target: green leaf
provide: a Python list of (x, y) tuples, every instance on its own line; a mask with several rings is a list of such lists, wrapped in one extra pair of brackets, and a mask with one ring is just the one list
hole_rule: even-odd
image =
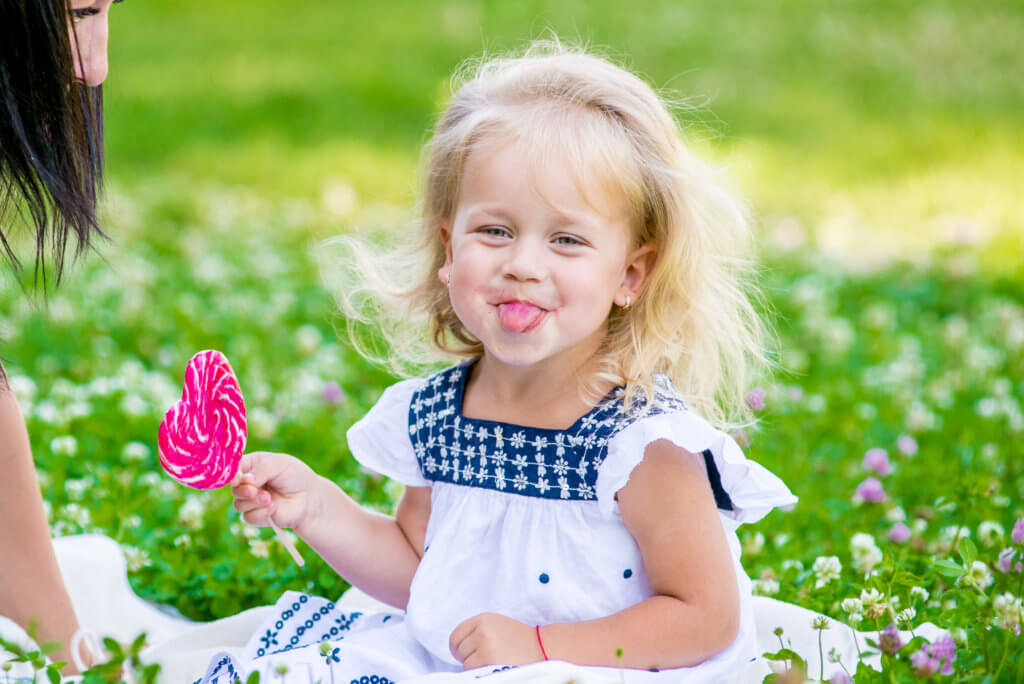
[(959, 577), (966, 574), (966, 569), (950, 559), (944, 559), (935, 562), (934, 566), (937, 572), (942, 575), (948, 577)]
[(61, 680), (61, 676), (59, 671), (56, 667), (47, 668), (46, 674), (51, 684), (60, 684)]
[(966, 567), (969, 568), (977, 558), (977, 549), (975, 545), (967, 536), (960, 538), (958, 545), (958, 552)]
[(133, 641), (129, 649), (131, 653), (136, 653), (140, 652), (145, 644), (147, 636), (146, 632), (141, 632)]
[(792, 661), (802, 667), (806, 667), (806, 662), (793, 650), (787, 648), (783, 648), (773, 653), (766, 653), (761, 656), (768, 660), (777, 661)]
[(259, 671), (253, 671), (246, 680), (246, 684), (259, 684), (260, 680), (260, 675)]
[(909, 587), (923, 585), (923, 579), (912, 573), (904, 570), (896, 571), (894, 578), (895, 582), (900, 585)]

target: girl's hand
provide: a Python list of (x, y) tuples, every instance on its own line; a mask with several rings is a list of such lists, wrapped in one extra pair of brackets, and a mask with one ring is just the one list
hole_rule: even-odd
[(520, 665), (539, 661), (544, 659), (533, 627), (499, 614), (491, 613), (483, 613), (463, 621), (452, 633), (449, 644), (452, 655), (463, 664), (464, 670), (490, 665)]
[(242, 457), (238, 472), (231, 483), (235, 509), (241, 513), (246, 523), (258, 526), (268, 526), (271, 515), (279, 527), (296, 529), (302, 525), (316, 508), (317, 484), (320, 478), (302, 461), (287, 454), (264, 452), (251, 452)]

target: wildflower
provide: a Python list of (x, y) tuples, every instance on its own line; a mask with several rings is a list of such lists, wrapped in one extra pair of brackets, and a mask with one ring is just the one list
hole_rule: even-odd
[(844, 672), (841, 670), (834, 673), (830, 679), (828, 684), (853, 684), (851, 678)]
[(862, 622), (864, 615), (857, 613), (850, 616), (849, 621), (850, 625), (855, 627)]
[(811, 628), (817, 630), (825, 630), (829, 628), (830, 624), (828, 619), (825, 616), (819, 615), (812, 620)]
[(59, 456), (74, 456), (77, 452), (78, 448), (77, 441), (73, 436), (68, 435), (53, 438), (50, 443), (50, 448), (53, 454)]
[(804, 565), (800, 560), (794, 559), (787, 559), (782, 562), (781, 566), (781, 570), (783, 573), (793, 568), (797, 573), (802, 573), (804, 569)]
[(755, 412), (761, 412), (765, 407), (765, 401), (766, 393), (763, 388), (758, 387), (753, 389), (747, 394), (745, 399), (748, 407)]
[(206, 507), (204, 499), (196, 495), (189, 495), (179, 511), (178, 518), (179, 522), (188, 529), (198, 529), (202, 524), (202, 519)]
[(915, 675), (919, 678), (924, 679), (928, 678), (932, 675), (939, 669), (940, 663), (934, 659), (923, 649), (914, 653), (910, 659), (912, 668)]
[(1012, 566), (1012, 562), (1016, 552), (1012, 547), (1006, 547), (999, 554), (996, 566), (1002, 573), (1007, 573), (1011, 572)]
[(857, 598), (846, 598), (841, 602), (841, 606), (844, 611), (845, 612), (851, 615), (863, 612), (863, 602)]
[(995, 613), (993, 620), (993, 624), (1007, 631), (1012, 631), (1018, 628), (1024, 620), (1024, 603), (1021, 598), (1017, 598), (1008, 592), (994, 598), (993, 605)]
[(295, 334), (295, 339), (296, 345), (303, 356), (309, 356), (319, 348), (323, 340), (323, 336), (318, 328), (310, 324), (304, 324), (298, 328)]
[(897, 449), (903, 454), (907, 456), (915, 456), (918, 450), (918, 445), (914, 437), (907, 435), (901, 435), (897, 441)]
[(130, 514), (123, 519), (123, 525), (127, 528), (132, 528), (130, 529), (138, 528), (142, 523), (142, 519), (139, 515), (135, 514)]
[(916, 611), (914, 607), (909, 607), (897, 613), (895, 620), (898, 625), (905, 628), (911, 627), (913, 622), (916, 617)]
[(346, 395), (337, 382), (331, 380), (324, 384), (323, 388), (321, 391), (321, 397), (325, 404), (336, 405), (341, 403), (345, 400)]
[(829, 650), (827, 654), (828, 661), (832, 663), (836, 663), (841, 661), (841, 653), (834, 647)]
[(962, 582), (967, 586), (983, 590), (992, 584), (994, 580), (988, 567), (984, 562), (975, 560), (962, 578)]
[(886, 537), (892, 542), (900, 544), (905, 543), (912, 535), (910, 528), (902, 522), (898, 522), (892, 526)]
[(86, 478), (65, 480), (65, 489), (69, 498), (74, 501), (80, 501), (92, 484), (91, 478), (87, 477)]
[(70, 503), (62, 508), (61, 516), (67, 520), (74, 523), (83, 528), (90, 523), (90, 511), (76, 503)]
[(864, 533), (856, 533), (851, 539), (851, 550), (853, 557), (853, 564), (856, 570), (863, 574), (869, 573), (883, 558), (881, 551), (877, 546), (874, 539), (871, 535)]
[(886, 496), (881, 482), (876, 477), (869, 477), (859, 484), (855, 493), (855, 498), (864, 501), (875, 503), (879, 503), (886, 500)]
[(260, 539), (253, 539), (249, 541), (250, 551), (255, 557), (262, 558), (269, 558), (269, 553), (270, 545), (268, 541)]
[(1024, 518), (1020, 518), (1015, 523), (1011, 536), (1012, 541), (1018, 544), (1024, 544)]
[(816, 576), (815, 588), (819, 588), (825, 585), (832, 580), (839, 578), (842, 566), (838, 557), (833, 556), (827, 557), (818, 557), (813, 564), (812, 569)]
[(862, 464), (865, 469), (875, 472), (882, 476), (885, 476), (891, 473), (893, 469), (888, 457), (887, 450), (880, 448), (872, 448), (865, 453)]
[(888, 609), (885, 599), (885, 595), (876, 589), (872, 588), (861, 592), (860, 599), (864, 607), (864, 614), (869, 618), (877, 618), (884, 614)]
[(878, 645), (881, 652), (892, 654), (897, 652), (903, 645), (900, 633), (894, 624), (890, 623), (884, 630), (879, 633)]
[(189, 548), (191, 545), (191, 538), (186, 534), (181, 534), (174, 538), (173, 545), (177, 548)]
[(984, 546), (989, 547), (997, 545), (1003, 538), (1005, 534), (1005, 530), (999, 523), (992, 521), (983, 521), (978, 528), (978, 537)]
[(123, 545), (122, 547), (125, 557), (128, 572), (136, 572), (140, 570), (144, 567), (149, 566), (151, 562), (146, 551), (133, 546)]
[(743, 544), (743, 554), (752, 556), (760, 553), (763, 548), (765, 542), (765, 538), (763, 534), (759, 532), (745, 536)]
[(758, 579), (753, 582), (753, 592), (758, 595), (769, 596), (777, 594), (780, 589), (780, 585), (778, 581), (774, 579)]
[(278, 426), (278, 420), (274, 415), (265, 409), (257, 406), (247, 413), (247, 422), (250, 432), (261, 439), (268, 439), (272, 437)]
[(907, 519), (907, 515), (904, 509), (899, 506), (895, 506), (895, 507), (888, 509), (885, 514), (886, 519), (891, 522), (905, 522)]
[(150, 454), (150, 450), (148, 446), (142, 442), (134, 441), (125, 445), (122, 451), (122, 457), (125, 461), (136, 462), (141, 462), (148, 458)]
[(911, 588), (910, 593), (911, 598), (919, 600), (926, 603), (930, 595), (928, 591), (924, 588), (919, 586), (915, 586)]

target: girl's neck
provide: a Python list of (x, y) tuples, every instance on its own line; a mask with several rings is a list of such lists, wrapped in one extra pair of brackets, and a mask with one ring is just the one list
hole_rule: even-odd
[(463, 398), (462, 412), (466, 417), (491, 420), (548, 429), (567, 429), (592, 408), (584, 399), (583, 387), (593, 370), (594, 362), (590, 360), (575, 366), (565, 366), (561, 364), (535, 364), (527, 367), (502, 364), (485, 355), (473, 365)]

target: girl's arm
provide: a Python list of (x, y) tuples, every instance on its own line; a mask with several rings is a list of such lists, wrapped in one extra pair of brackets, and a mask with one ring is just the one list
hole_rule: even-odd
[[(655, 596), (615, 614), (590, 621), (541, 625), (540, 633), (548, 658), (589, 665), (668, 669), (696, 665), (725, 648), (737, 637), (739, 621), (739, 593), (730, 551), (715, 505), (703, 460), (662, 439), (647, 446), (645, 456), (617, 496), (622, 518), (639, 546)], [(543, 659), (534, 628), (499, 615), (485, 614), (463, 622), (452, 634), (451, 649), (467, 669), (486, 664), (519, 664)], [(622, 650), (621, 662), (616, 656), (618, 648)]]
[(408, 601), (410, 585), (422, 553), (423, 538), (430, 509), (430, 487), (409, 487), (403, 495), (394, 518), (361, 507), (333, 482), (316, 474), (303, 462), (289, 455), (263, 452), (245, 454), (233, 487), (235, 506), (250, 524), (265, 525), (270, 514), (279, 526), (291, 528), (346, 580), (372, 596), (396, 607), (404, 608)]
[[(0, 614), (11, 618), (25, 629), (37, 623), (36, 641), (41, 644), (48, 641), (57, 641), (59, 650), (51, 655), (54, 661), (72, 662), (68, 652), (70, 639), (79, 626), (55, 556), (32, 459), (28, 437), (18, 403), (11, 390), (0, 382), (0, 471), (3, 475), (0, 479), (0, 558), (4, 559), (0, 584)], [(69, 664), (65, 669), (66, 674), (75, 672), (75, 665)]]

